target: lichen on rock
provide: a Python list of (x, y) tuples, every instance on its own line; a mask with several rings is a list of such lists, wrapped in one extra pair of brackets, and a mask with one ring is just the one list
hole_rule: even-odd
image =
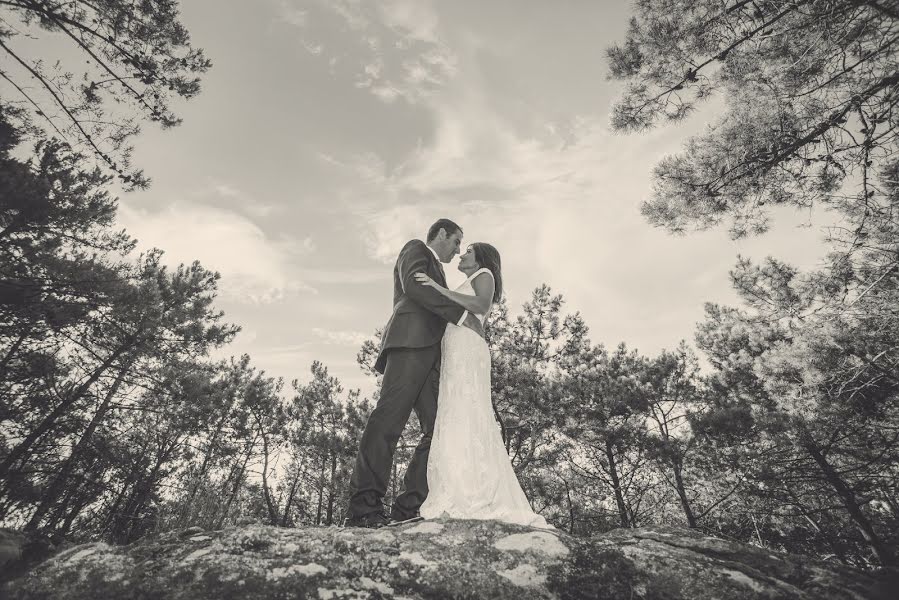
[(891, 573), (867, 573), (803, 557), (789, 556), (671, 528), (616, 530), (590, 539), (576, 538), (560, 532), (486, 521), (439, 520), (414, 523), (379, 530), (308, 527), (292, 529), (250, 525), (215, 531), (188, 530), (152, 537), (122, 548), (96, 543), (74, 547), (51, 558), (0, 590), (0, 595), (19, 600), (95, 600), (99, 598), (161, 598), (181, 600), (305, 598), (327, 600), (414, 600), (428, 598), (557, 599), (561, 600), (628, 598), (650, 600), (832, 598), (887, 599)]

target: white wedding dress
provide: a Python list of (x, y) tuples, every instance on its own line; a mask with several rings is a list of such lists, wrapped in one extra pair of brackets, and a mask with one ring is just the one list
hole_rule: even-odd
[[(461, 519), (491, 519), (537, 527), (551, 528), (542, 516), (533, 511), (515, 475), (494, 416), (491, 398), (491, 358), (486, 341), (469, 328), (449, 323), (443, 338), (437, 415), (431, 444), (427, 470), (429, 493), (419, 511), (426, 520), (445, 517)], [(479, 269), (457, 288), (457, 292), (474, 295), (471, 281), (482, 272), (490, 273), (488, 269)], [(477, 315), (483, 324), (485, 315)]]

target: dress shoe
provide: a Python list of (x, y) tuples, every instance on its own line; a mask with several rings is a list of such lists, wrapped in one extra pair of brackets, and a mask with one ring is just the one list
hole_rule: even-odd
[(347, 517), (344, 522), (344, 527), (357, 527), (377, 529), (385, 526), (389, 524), (390, 520), (386, 515), (379, 511), (371, 513), (364, 515)]
[(402, 516), (395, 515), (391, 515), (391, 520), (388, 526), (392, 527), (424, 520), (418, 511), (414, 512), (414, 513)]

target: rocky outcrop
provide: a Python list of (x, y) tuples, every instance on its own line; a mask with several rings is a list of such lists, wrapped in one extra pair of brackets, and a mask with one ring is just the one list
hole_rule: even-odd
[(27, 572), (32, 567), (48, 558), (57, 549), (47, 537), (39, 534), (25, 535), (21, 533), (4, 528), (0, 528), (0, 587), (4, 582), (20, 576)]
[(124, 548), (95, 543), (68, 548), (5, 587), (5, 595), (18, 599), (215, 599), (238, 598), (242, 600), (304, 598), (327, 600), (470, 598), (512, 599), (541, 598), (653, 599), (662, 600), (830, 598), (878, 600), (890, 598), (890, 573), (867, 573), (803, 557), (786, 555), (671, 528), (618, 530), (590, 539), (574, 538), (563, 533), (491, 522), (450, 520), (421, 522), (377, 530), (330, 528), (285, 529), (265, 526), (248, 526), (215, 531), (193, 529), (145, 539)]

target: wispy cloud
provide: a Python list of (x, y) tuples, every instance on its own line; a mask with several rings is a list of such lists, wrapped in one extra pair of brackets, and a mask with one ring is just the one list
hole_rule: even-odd
[[(280, 21), (295, 25), (301, 32), (301, 43), (310, 53), (321, 56), (333, 68), (338, 58), (352, 70), (356, 86), (370, 91), (374, 96), (387, 103), (402, 99), (412, 104), (419, 103), (447, 84), (457, 72), (457, 58), (441, 35), (439, 17), (433, 2), (426, 0), (383, 0), (379, 2), (359, 2), (352, 0), (295, 0), (291, 3), (281, 2), (279, 14)], [(347, 38), (342, 45), (325, 44), (317, 37), (322, 32), (321, 21), (336, 19)], [(348, 60), (344, 60), (347, 45), (355, 47)]]
[(622, 170), (641, 144), (638, 139), (626, 144), (617, 143), (599, 119), (580, 118), (577, 134), (560, 134), (551, 126), (533, 129), (538, 133), (523, 135), (473, 87), (429, 102), (435, 129), (430, 143), (414, 149), (400, 165), (390, 171), (378, 156), (370, 153), (341, 159), (326, 157), (332, 164), (345, 170), (357, 182), (358, 188), (352, 195), (354, 212), (362, 218), (363, 232), (372, 258), (385, 262), (394, 260), (398, 247), (412, 235), (420, 236), (437, 217), (445, 216), (456, 219), (462, 224), (490, 221), (502, 227), (502, 220), (496, 222), (489, 216), (495, 212), (501, 214), (505, 222), (530, 221), (532, 225), (544, 223), (544, 211), (563, 211), (585, 202), (606, 202), (609, 189), (609, 169)]
[(403, 39), (412, 40), (441, 46), (442, 41), (438, 32), (439, 20), (433, 3), (428, 0), (388, 0), (379, 4), (378, 8), (384, 24)]
[(318, 268), (304, 268), (299, 269), (300, 277), (311, 285), (322, 284), (332, 284), (355, 285), (367, 284), (375, 282), (389, 282), (392, 274), (379, 267), (375, 268), (369, 267)]
[(362, 345), (370, 336), (362, 332), (350, 331), (334, 331), (316, 327), (311, 330), (320, 340), (327, 344), (348, 345), (358, 347)]
[(191, 197), (203, 202), (215, 205), (228, 210), (233, 210), (254, 219), (267, 217), (273, 213), (275, 209), (273, 205), (261, 202), (250, 193), (246, 192), (233, 183), (210, 177), (201, 184), (189, 191)]
[(224, 183), (216, 183), (213, 188), (220, 196), (227, 197), (240, 197), (240, 192), (236, 188), (228, 184)]
[(308, 19), (308, 11), (298, 8), (292, 3), (285, 0), (279, 0), (277, 8), (278, 18), (285, 23), (297, 27), (303, 27), (307, 25)]
[(297, 240), (290, 238), (273, 239), (246, 217), (230, 210), (198, 204), (175, 204), (157, 211), (120, 205), (119, 220), (132, 235), (139, 240), (140, 249), (159, 247), (164, 249), (167, 263), (173, 265), (199, 260), (206, 268), (221, 272), (220, 288), (223, 296), (240, 302), (269, 303), (283, 299), (287, 294), (316, 291), (311, 286), (297, 279), (293, 273), (296, 261), (315, 249), (311, 238)]

